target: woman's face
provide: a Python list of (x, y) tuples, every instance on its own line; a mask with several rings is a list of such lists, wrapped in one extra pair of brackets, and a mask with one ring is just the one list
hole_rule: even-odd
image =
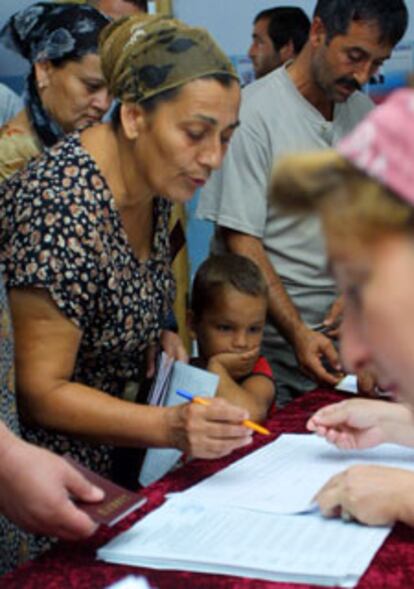
[(414, 240), (406, 236), (393, 234), (382, 238), (373, 244), (365, 245), (336, 237), (328, 233), (328, 249), (330, 258), (338, 284), (345, 297), (345, 306), (341, 337), (341, 351), (345, 366), (351, 373), (363, 368), (372, 369), (378, 378), (378, 383), (381, 387), (394, 393), (400, 400), (409, 402), (414, 405)]
[(60, 125), (65, 132), (70, 132), (100, 120), (108, 109), (110, 105), (110, 98), (106, 88), (101, 69), (99, 55), (90, 53), (78, 61), (68, 61), (58, 68), (50, 62), (46, 62), (35, 64), (39, 92), (43, 105), (52, 118)]
[(135, 158), (137, 162), (137, 173), (141, 176), (145, 189), (152, 195), (161, 195), (174, 202), (186, 202), (192, 197), (196, 189), (204, 186), (212, 171), (220, 167), (232, 135), (238, 124), (238, 115), (240, 100), (240, 86), (235, 80), (227, 88), (214, 79), (200, 79), (188, 83), (182, 87), (177, 97), (169, 101), (161, 102), (152, 113), (141, 113), (138, 134), (134, 147)]

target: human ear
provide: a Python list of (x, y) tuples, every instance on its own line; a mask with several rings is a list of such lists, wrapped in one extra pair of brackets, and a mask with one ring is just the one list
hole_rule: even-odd
[(127, 138), (131, 140), (134, 140), (138, 138), (141, 131), (145, 125), (145, 113), (143, 109), (140, 105), (133, 103), (121, 103), (120, 118), (122, 127)]
[(315, 17), (311, 24), (309, 36), (309, 40), (312, 46), (315, 47), (321, 46), (322, 44), (326, 44), (326, 40), (327, 36), (326, 28), (323, 22), (320, 17)]
[(291, 38), (288, 42), (279, 49), (279, 53), (282, 64), (283, 63), (295, 57), (295, 52), (294, 45), (292, 40)]
[(35, 62), (34, 65), (35, 78), (38, 90), (42, 90), (48, 87), (50, 83), (51, 75), (53, 66), (51, 62), (48, 60), (46, 61)]

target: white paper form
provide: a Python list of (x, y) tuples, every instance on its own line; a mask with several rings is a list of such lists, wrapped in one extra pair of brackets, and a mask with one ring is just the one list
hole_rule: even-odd
[(227, 507), (198, 506), (186, 503), (168, 502), (98, 551), (98, 557), (108, 562), (162, 569), (186, 570), (196, 572), (229, 574), (272, 581), (301, 582), (332, 586), (353, 587), (368, 566), (373, 556), (389, 533), (389, 528), (373, 528), (339, 520), (327, 520), (316, 514), (301, 516), (287, 516), (240, 510)]
[(170, 501), (183, 501), (206, 505), (226, 505), (270, 513), (288, 514), (301, 513), (311, 510), (313, 496), (335, 474), (355, 464), (374, 464), (414, 470), (414, 450), (390, 444), (385, 444), (372, 449), (361, 451), (349, 451), (339, 450), (324, 439), (312, 434), (284, 434), (275, 441), (252, 453), (185, 491), (170, 496)]

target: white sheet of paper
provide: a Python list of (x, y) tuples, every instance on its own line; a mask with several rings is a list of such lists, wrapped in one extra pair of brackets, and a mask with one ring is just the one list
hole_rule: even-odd
[(144, 577), (137, 577), (131, 575), (123, 579), (108, 587), (107, 589), (151, 589), (149, 585)]
[(169, 501), (98, 551), (98, 557), (108, 562), (153, 568), (227, 574), (273, 581), (300, 582), (331, 586), (354, 587), (389, 532), (389, 528), (371, 528), (336, 520), (327, 520), (316, 514), (301, 516), (287, 516), (240, 510), (236, 508), (193, 505), (187, 502), (178, 503)]
[(357, 379), (356, 375), (352, 374), (348, 374), (340, 380), (340, 382), (334, 387), (339, 391), (357, 394), (358, 390), (357, 385)]
[(171, 495), (171, 501), (189, 502), (204, 505), (226, 505), (269, 513), (290, 514), (308, 512), (311, 508), (313, 498), (319, 489), (334, 475), (355, 464), (373, 464), (391, 466), (414, 470), (414, 449), (388, 444), (364, 451), (343, 451), (330, 444), (324, 439), (312, 434), (284, 434), (279, 438), (183, 492)]

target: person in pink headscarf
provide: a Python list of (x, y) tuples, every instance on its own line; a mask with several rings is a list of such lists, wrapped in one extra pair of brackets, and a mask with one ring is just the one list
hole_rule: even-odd
[[(322, 408), (309, 419), (307, 427), (342, 449), (364, 449), (386, 442), (414, 447), (414, 142), (414, 90), (405, 89), (396, 92), (382, 105), (376, 109), (333, 151), (285, 158), (274, 172), (272, 190), (275, 200), (287, 210), (318, 212), (322, 218), (330, 262), (339, 287), (344, 293), (345, 305), (341, 337), (341, 353), (346, 368), (354, 373), (361, 368), (373, 371), (381, 387), (392, 392), (395, 402), (366, 399), (348, 400)], [(323, 514), (329, 517), (341, 516), (345, 519), (353, 518), (368, 525), (382, 525), (400, 521), (414, 526), (414, 473), (407, 470), (366, 465), (353, 467), (332, 478), (317, 494), (316, 499)]]

